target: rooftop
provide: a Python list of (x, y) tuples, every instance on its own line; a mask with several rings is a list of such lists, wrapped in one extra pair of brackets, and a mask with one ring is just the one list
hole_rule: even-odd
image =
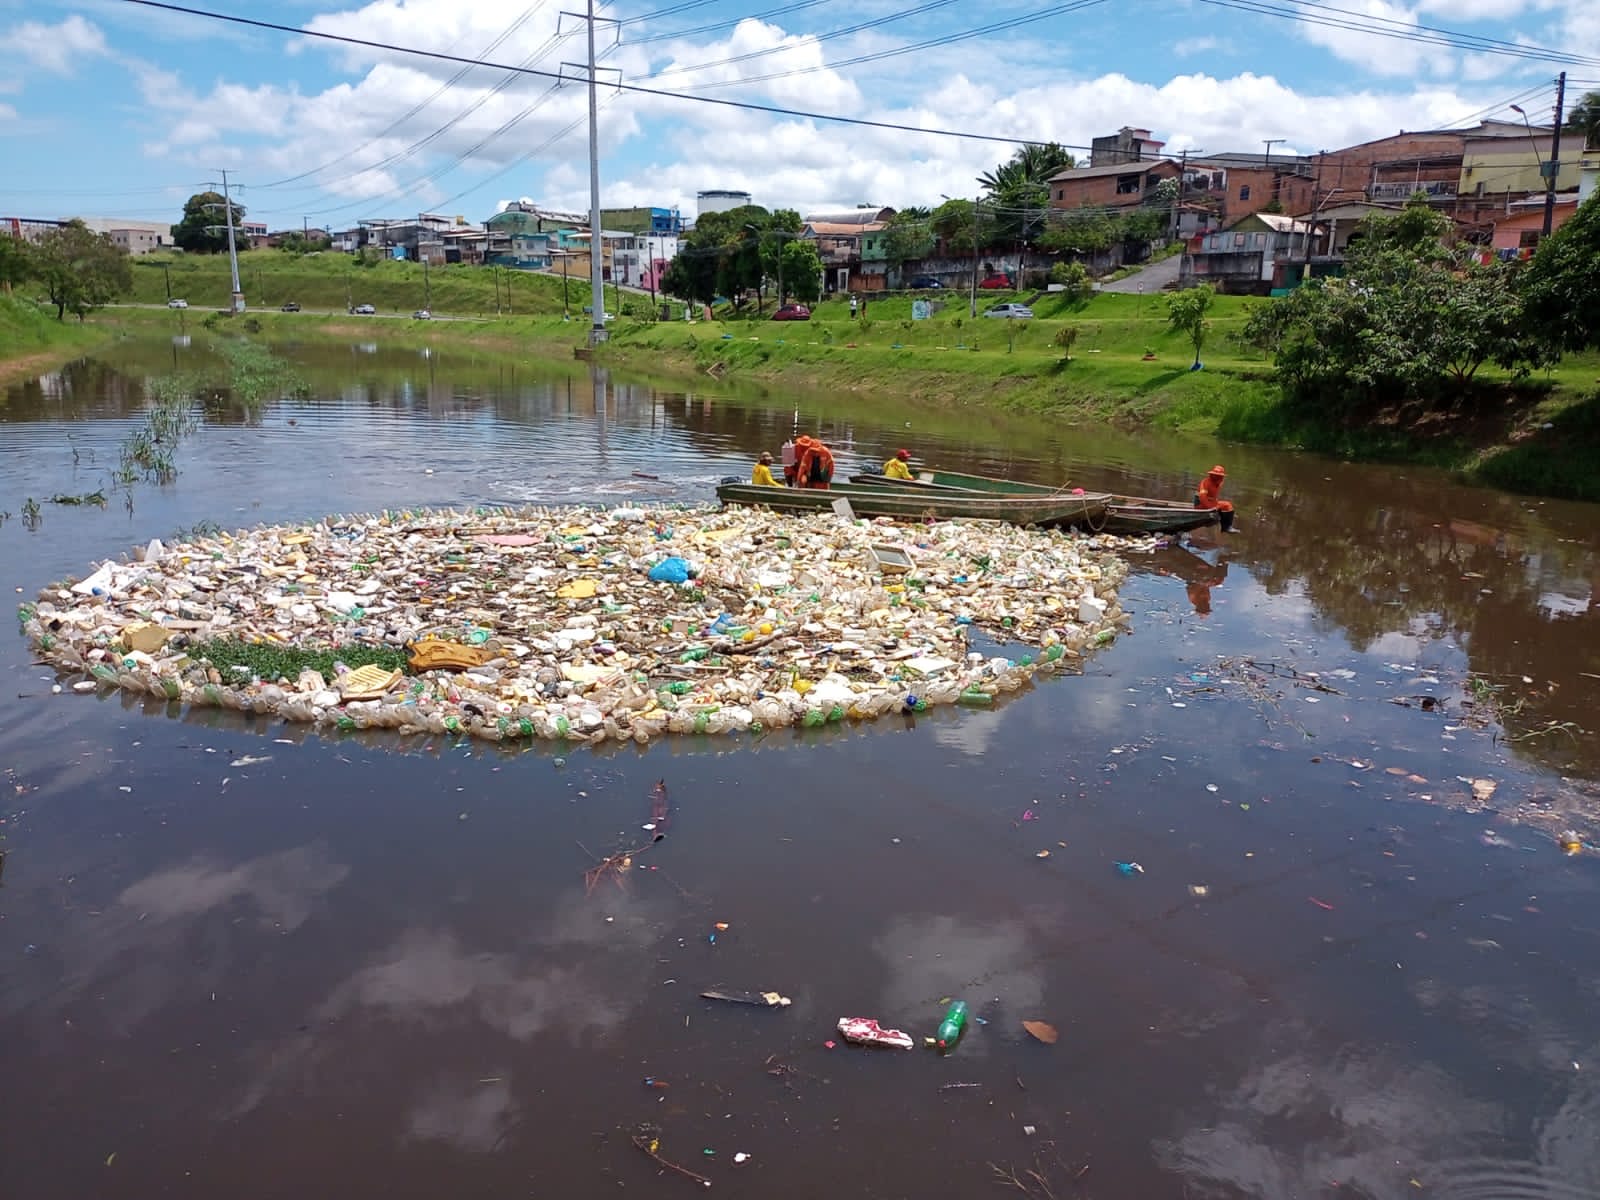
[(1131, 161), (1094, 167), (1073, 168), (1058, 173), (1049, 178), (1049, 182), (1072, 181), (1102, 177), (1135, 174), (1163, 164), (1175, 167), (1179, 164), (1171, 158), (1164, 157), (1156, 159)]

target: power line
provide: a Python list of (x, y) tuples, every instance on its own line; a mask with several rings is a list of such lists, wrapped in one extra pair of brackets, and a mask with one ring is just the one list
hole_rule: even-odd
[[(391, 123), (361, 147), (373, 145), (390, 136), (478, 68), (470, 65), (463, 67), (430, 95)], [(338, 157), (308, 171), (258, 185), (262, 188), (276, 188), (306, 179), (331, 167), (348, 163), (356, 151), (347, 151)], [(536, 0), (503, 32), (479, 52), (480, 56), (493, 52), (528, 21), (547, 0)]]
[(1042, 20), (1097, 6), (1107, 0), (1072, 0), (1053, 8), (938, 37), (921, 42), (888, 49), (834, 62), (734, 80), (702, 84), (703, 89), (738, 86), (798, 76), (824, 70), (837, 70), (879, 61), (923, 50), (945, 46), (988, 34), (1005, 31)]
[[(1316, 4), (1304, 3), (1298, 8), (1285, 7), (1265, 0), (1201, 0), (1213, 6), (1277, 17), (1302, 24), (1320, 26), (1423, 44), (1558, 64), (1600, 65), (1600, 58), (1568, 54), (1540, 46), (1508, 42), (1417, 24), (1405, 23)], [(1323, 16), (1303, 10), (1310, 8), (1338, 16)]]
[(783, 17), (830, 3), (834, 0), (801, 0), (793, 4), (780, 6), (755, 13), (691, 28), (655, 34), (648, 37), (627, 40), (627, 44), (635, 46), (661, 41), (689, 37), (734, 27), (748, 20), (761, 21), (773, 17)]
[[(617, 91), (749, 111), (892, 131), (948, 137), (1013, 146), (1053, 144), (1048, 139), (1033, 139), (920, 126), (797, 109), (728, 98), (699, 95), (618, 82)], [(565, 79), (559, 73), (535, 68), (487, 62), (438, 51), (430, 51), (321, 31), (307, 30), (274, 22), (183, 6), (161, 0), (120, 0), (121, 3), (290, 35), (461, 64), (468, 64), (558, 81)], [(1068, 149), (1093, 150), (1090, 146), (1054, 142)]]
[(955, 4), (959, 0), (929, 0), (925, 3), (852, 25), (814, 35), (806, 35), (805, 41), (772, 47), (693, 65), (669, 67), (642, 77), (646, 79), (657, 79), (719, 67), (734, 65), (793, 50), (804, 44), (818, 44), (905, 19), (926, 14)]

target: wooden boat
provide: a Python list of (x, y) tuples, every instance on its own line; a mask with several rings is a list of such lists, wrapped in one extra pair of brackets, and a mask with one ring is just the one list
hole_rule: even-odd
[[(1109, 495), (1103, 519), (1078, 522), (1080, 528), (1122, 535), (1184, 532), (1217, 523), (1218, 513), (1179, 502), (1140, 497)], [(957, 472), (924, 470), (910, 481), (892, 479), (880, 474), (858, 474), (848, 477), (852, 486), (900, 490), (912, 494), (969, 495), (990, 495), (998, 497), (1045, 497), (1068, 496), (1072, 493), (1039, 484)]]
[(1000, 496), (956, 489), (903, 490), (885, 487), (837, 485), (827, 490), (761, 486), (744, 483), (723, 483), (716, 488), (721, 503), (765, 507), (785, 511), (828, 511), (837, 499), (848, 499), (853, 511), (862, 517), (886, 516), (917, 520), (964, 518), (998, 520), (1014, 524), (1059, 527), (1097, 524), (1105, 517), (1107, 496), (1099, 493)]

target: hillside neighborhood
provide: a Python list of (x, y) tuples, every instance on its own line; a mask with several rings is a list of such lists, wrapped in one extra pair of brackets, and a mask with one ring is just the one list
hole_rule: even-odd
[[(1305, 156), (1248, 150), (1207, 154), (1173, 153), (1147, 128), (1127, 126), (1094, 140), (1084, 162), (1057, 147), (1026, 147), (1009, 165), (1061, 164), (1041, 177), (1023, 179), (1021, 193), (989, 186), (975, 201), (948, 201), (938, 209), (867, 204), (836, 211), (795, 212), (787, 230), (778, 221), (753, 236), (800, 240), (815, 250), (815, 287), (791, 275), (786, 295), (870, 294), (905, 289), (1043, 285), (1052, 265), (1078, 261), (1092, 278), (1134, 268), (1167, 246), (1182, 253), (1178, 280), (1236, 294), (1280, 294), (1310, 277), (1337, 272), (1364, 218), (1397, 211), (1416, 197), (1450, 220), (1455, 238), (1488, 258), (1525, 259), (1597, 189), (1600, 155), (1581, 130), (1485, 119), (1469, 128), (1399, 132), (1389, 137)], [(234, 224), (240, 248), (318, 249), (442, 265), (458, 263), (589, 278), (592, 239), (589, 218), (522, 198), (504, 202), (484, 220), (434, 213), (364, 218), (345, 228), (273, 230), (240, 214)], [(602, 209), (601, 272), (605, 282), (653, 294), (670, 290), (668, 273), (710, 216), (754, 207), (781, 217), (784, 199), (734, 190), (703, 190), (692, 215), (667, 206)], [(158, 222), (78, 217), (131, 256), (184, 247), (180, 227)], [(71, 218), (0, 217), (0, 230), (30, 242)], [(225, 249), (212, 226), (209, 248)]]

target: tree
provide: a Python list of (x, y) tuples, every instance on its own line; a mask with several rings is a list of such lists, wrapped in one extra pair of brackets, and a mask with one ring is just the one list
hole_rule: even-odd
[(277, 249), (292, 254), (303, 254), (324, 251), (331, 248), (331, 239), (322, 231), (318, 230), (307, 234), (303, 232), (290, 232), (279, 239)]
[(1062, 286), (1067, 296), (1074, 301), (1086, 299), (1093, 293), (1093, 284), (1085, 267), (1079, 262), (1058, 262), (1052, 266), (1048, 277), (1049, 283)]
[(1049, 207), (1049, 180), (1056, 173), (1077, 166), (1075, 156), (1057, 143), (1022, 145), (1004, 162), (977, 178), (995, 215), (997, 239), (1003, 242), (1030, 241), (1043, 226)]
[(1381, 230), (1347, 257), (1345, 276), (1311, 281), (1287, 296), (1253, 311), (1246, 324), (1245, 337), (1272, 349), (1287, 399), (1360, 419), (1377, 405), (1404, 402), (1435, 406), (1465, 395), (1480, 368), (1491, 361), (1520, 377), (1547, 359), (1548, 351), (1540, 339), (1527, 336), (1527, 315), (1516, 282), (1517, 267), (1496, 261), (1486, 264), (1439, 254), (1437, 244), (1414, 243), (1409, 251), (1386, 239)]
[(89, 310), (103, 305), (132, 289), (132, 272), (128, 253), (116, 246), (108, 235), (93, 233), (78, 219), (44, 233), (29, 255), (30, 275), (44, 285), (60, 321), (68, 308), (81, 319)]
[(1213, 289), (1206, 285), (1198, 285), (1175, 293), (1168, 297), (1167, 303), (1170, 329), (1186, 334), (1193, 346), (1195, 353), (1193, 369), (1201, 369), (1200, 353), (1211, 325), (1206, 315), (1214, 299)]
[[(227, 249), (227, 210), (223, 195), (214, 191), (206, 191), (191, 196), (184, 206), (180, 222), (172, 227), (171, 234), (175, 245), (190, 253), (217, 253)], [(233, 215), (236, 228), (243, 218), (245, 209), (235, 201), (233, 205)]]
[(952, 199), (939, 206), (929, 217), (930, 228), (949, 250), (958, 253), (979, 250), (989, 244), (993, 230), (992, 216), (980, 205), (966, 199)]
[(0, 233), (0, 291), (9, 294), (15, 284), (20, 284), (31, 276), (30, 247), (24, 240)]
[(1520, 283), (1529, 329), (1545, 343), (1558, 350), (1578, 351), (1600, 345), (1600, 290), (1594, 283), (1600, 276), (1600, 194), (1591, 196), (1559, 230), (1541, 242)]
[(779, 287), (779, 303), (783, 304), (786, 294), (794, 290), (787, 267), (786, 247), (790, 242), (800, 238), (803, 224), (798, 211), (790, 209), (780, 209), (771, 213), (759, 233), (760, 272), (764, 278), (773, 280)]
[(815, 243), (806, 239), (795, 239), (783, 241), (783, 278), (785, 291), (798, 302), (811, 304), (821, 297), (823, 265)]
[(751, 205), (702, 215), (691, 232), (682, 240), (679, 253), (663, 276), (662, 285), (665, 291), (705, 305), (713, 304), (719, 296), (730, 298), (737, 304), (745, 290), (758, 287), (763, 275), (761, 234), (767, 231), (773, 216), (763, 207)]
[(1567, 129), (1583, 137), (1585, 146), (1600, 145), (1600, 92), (1588, 92), (1574, 105), (1568, 116)]
[(937, 241), (932, 220), (927, 209), (915, 210), (899, 210), (889, 222), (884, 232), (885, 256), (891, 267), (897, 268), (906, 262), (921, 259), (934, 252)]

